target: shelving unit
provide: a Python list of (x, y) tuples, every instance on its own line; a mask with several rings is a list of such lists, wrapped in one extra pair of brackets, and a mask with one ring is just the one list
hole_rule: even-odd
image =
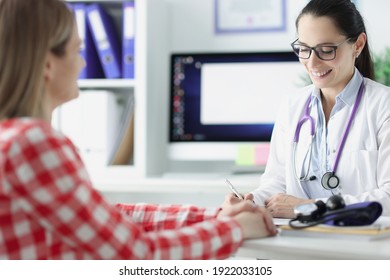
[(166, 71), (168, 64), (167, 37), (163, 35), (166, 30), (166, 2), (159, 0), (135, 0), (131, 1), (121, 0), (88, 0), (80, 1), (68, 0), (69, 3), (98, 3), (102, 5), (113, 19), (120, 35), (123, 14), (122, 7), (123, 2), (135, 2), (135, 79), (79, 79), (80, 90), (96, 89), (109, 90), (121, 94), (134, 94), (135, 105), (134, 110), (134, 145), (133, 164), (121, 166), (108, 166), (101, 168), (90, 169), (91, 178), (97, 188), (103, 188), (108, 185), (126, 185), (134, 180), (138, 180), (161, 173), (164, 165), (167, 134), (164, 122), (158, 125), (168, 114), (165, 104), (168, 92)]
[(130, 79), (82, 79), (77, 82), (81, 90), (82, 89), (96, 88), (115, 89), (121, 89), (132, 88), (136, 88), (136, 80)]

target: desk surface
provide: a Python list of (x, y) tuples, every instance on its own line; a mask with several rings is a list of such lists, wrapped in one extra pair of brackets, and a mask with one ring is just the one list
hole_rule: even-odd
[(161, 177), (138, 179), (133, 179), (126, 183), (118, 184), (109, 183), (105, 184), (95, 184), (95, 187), (101, 191), (118, 192), (153, 192), (176, 193), (186, 193), (201, 192), (206, 194), (213, 193), (226, 193), (230, 191), (228, 186), (226, 185), (225, 178), (228, 178), (236, 187), (240, 192), (245, 193), (252, 191), (259, 186), (261, 174), (240, 175), (218, 174), (207, 174), (203, 173), (195, 174), (182, 174), (170, 175)]
[(390, 238), (369, 241), (319, 238), (296, 237), (284, 236), (277, 236), (273, 237), (245, 241), (236, 254), (236, 257), (280, 260), (295, 259), (301, 260), (316, 259), (329, 259), (333, 260), (340, 259), (360, 259), (364, 260), (375, 259), (390, 259)]

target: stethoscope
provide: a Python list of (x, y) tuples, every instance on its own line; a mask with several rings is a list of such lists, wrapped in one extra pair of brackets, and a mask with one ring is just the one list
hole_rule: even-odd
[[(314, 176), (309, 176), (309, 172), (312, 158), (313, 141), (315, 136), (315, 122), (314, 118), (310, 116), (310, 112), (311, 94), (306, 103), (304, 113), (300, 120), (298, 122), (295, 132), (293, 142), (293, 166), (296, 178), (300, 181), (312, 181), (317, 178)], [(340, 182), (339, 178), (335, 173), (337, 169), (339, 161), (346, 139), (348, 135), (351, 124), (355, 116), (358, 106), (359, 106), (364, 89), (364, 80), (362, 80), (355, 102), (354, 106), (349, 119), (339, 146), (335, 161), (333, 166), (332, 171), (327, 172), (322, 176), (321, 180), (321, 184), (324, 189), (328, 190), (332, 190), (338, 187)], [(310, 132), (311, 138), (309, 146), (304, 159), (308, 158), (308, 162), (306, 170), (303, 176), (298, 176), (296, 166), (296, 153), (297, 145), (299, 140), (299, 136), (302, 126), (306, 121), (310, 121)]]

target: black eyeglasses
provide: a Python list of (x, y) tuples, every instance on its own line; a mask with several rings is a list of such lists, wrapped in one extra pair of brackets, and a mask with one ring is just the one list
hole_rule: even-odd
[(306, 45), (301, 44), (297, 42), (300, 39), (296, 39), (292, 44), (291, 42), (291, 46), (294, 52), (299, 58), (304, 59), (309, 59), (311, 55), (312, 51), (314, 51), (318, 58), (322, 60), (329, 61), (335, 59), (336, 55), (336, 51), (339, 46), (344, 43), (348, 41), (350, 39), (347, 39), (340, 43), (333, 45), (326, 45), (328, 44), (321, 45), (314, 47), (310, 47)]

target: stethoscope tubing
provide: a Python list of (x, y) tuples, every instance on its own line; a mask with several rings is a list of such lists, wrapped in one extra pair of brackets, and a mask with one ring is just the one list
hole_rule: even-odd
[[(315, 134), (315, 123), (314, 118), (310, 116), (310, 106), (312, 98), (312, 94), (310, 94), (306, 103), (304, 113), (300, 120), (298, 121), (296, 129), (294, 134), (293, 145), (293, 153), (292, 157), (294, 173), (298, 181), (309, 181), (308, 177), (312, 158), (312, 153), (313, 145)], [(323, 178), (326, 175), (336, 179), (338, 184), (335, 186), (330, 185), (324, 186), (323, 181), (329, 182), (329, 180), (321, 180), (322, 186), (326, 189), (331, 190), (338, 187), (339, 183), (339, 179), (335, 174), (338, 166), (341, 155), (343, 149), (352, 123), (355, 117), (358, 107), (359, 107), (364, 90), (365, 88), (364, 79), (362, 76), (362, 81), (350, 116), (338, 148), (336, 158), (333, 166), (332, 171), (324, 173)], [(299, 140), (299, 136), (302, 126), (306, 121), (310, 121), (310, 129), (311, 141), (307, 153), (306, 151), (305, 160), (309, 152), (309, 163), (306, 171), (303, 176), (298, 176), (296, 166), (296, 151)]]

